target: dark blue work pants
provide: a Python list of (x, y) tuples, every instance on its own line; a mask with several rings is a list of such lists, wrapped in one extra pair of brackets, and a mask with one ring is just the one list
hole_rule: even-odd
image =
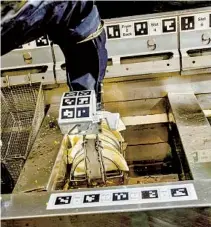
[(71, 90), (95, 90), (97, 94), (98, 102), (100, 98), (100, 85), (104, 77), (107, 64), (107, 51), (105, 47), (106, 39), (105, 30), (98, 37), (92, 40), (82, 43), (69, 45), (69, 49), (65, 49), (62, 44), (60, 46), (64, 54), (66, 60), (66, 64), (67, 82)]
[(77, 43), (87, 38), (87, 37), (97, 31), (101, 21), (98, 10), (93, 1), (86, 0), (76, 1), (53, 1), (30, 0), (14, 17), (3, 19), (1, 25), (1, 55), (3, 55), (23, 44), (38, 38), (46, 33), (52, 41), (60, 46), (65, 56), (67, 79), (70, 89), (76, 90), (95, 89), (99, 100), (100, 96), (99, 94), (100, 84), (104, 77), (107, 63), (107, 51), (105, 47), (106, 41), (105, 30), (95, 39), (82, 43)]

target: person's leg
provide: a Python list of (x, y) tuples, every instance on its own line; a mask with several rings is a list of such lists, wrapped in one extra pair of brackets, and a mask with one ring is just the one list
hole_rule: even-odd
[(98, 54), (99, 66), (98, 78), (96, 86), (96, 91), (98, 94), (98, 102), (100, 102), (101, 98), (101, 84), (104, 78), (106, 71), (108, 56), (108, 55), (107, 51), (105, 47), (106, 41), (106, 35), (104, 30), (103, 33), (98, 38), (94, 40), (97, 50)]
[(66, 63), (67, 79), (67, 83), (71, 90), (95, 90), (97, 97), (97, 102), (100, 102), (101, 98), (100, 89), (100, 85), (104, 77), (107, 64), (107, 51), (105, 47), (106, 41), (106, 36), (104, 30), (98, 37), (92, 40), (82, 43), (76, 44), (72, 44), (68, 52), (67, 49), (63, 50), (64, 56), (65, 54)]

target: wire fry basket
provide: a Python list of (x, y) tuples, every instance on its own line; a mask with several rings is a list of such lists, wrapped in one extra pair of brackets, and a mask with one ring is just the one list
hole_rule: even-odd
[[(20, 174), (22, 168), (35, 140), (37, 134), (41, 124), (44, 117), (44, 97), (41, 83), (37, 84), (29, 85), (19, 85), (1, 89), (1, 144), (2, 142), (1, 151), (1, 162), (5, 165), (11, 176), (15, 184), (16, 183)], [(1, 179), (2, 184), (4, 184)]]

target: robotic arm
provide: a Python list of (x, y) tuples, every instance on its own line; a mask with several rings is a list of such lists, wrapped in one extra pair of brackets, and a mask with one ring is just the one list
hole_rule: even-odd
[(3, 55), (23, 44), (27, 43), (43, 35), (47, 34), (54, 43), (59, 45), (65, 56), (67, 81), (70, 90), (95, 90), (97, 97), (97, 102), (100, 103), (100, 84), (104, 77), (107, 64), (107, 51), (105, 47), (106, 41), (106, 36), (98, 10), (93, 1), (86, 0), (76, 1), (59, 1), (24, 0), (20, 1), (1, 1), (1, 43), (1, 55)]

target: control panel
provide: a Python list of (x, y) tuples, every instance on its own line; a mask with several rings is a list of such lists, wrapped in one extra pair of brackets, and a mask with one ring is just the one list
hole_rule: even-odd
[[(153, 14), (105, 20), (105, 28), (107, 40), (106, 46), (108, 51), (108, 64), (106, 72), (106, 78), (135, 75), (145, 75), (175, 72), (180, 72), (184, 74), (194, 71), (209, 71), (211, 64), (211, 6), (199, 9)], [(29, 71), (28, 75), (24, 72), (16, 77), (9, 76), (9, 78), (1, 78), (1, 86), (5, 86), (40, 81), (44, 84), (61, 83), (66, 83), (65, 61), (63, 53), (58, 45), (51, 46), (47, 36), (42, 37), (22, 46), (1, 57), (2, 64), (1, 69), (4, 75), (11, 70), (24, 69)], [(40, 66), (46, 66), (45, 70), (38, 72), (30, 72)]]
[(187, 15), (183, 15), (179, 17), (180, 23), (180, 44), (182, 59), (182, 70), (198, 69), (203, 68), (211, 67), (211, 11), (208, 12), (191, 14)]
[(132, 21), (118, 22), (108, 21), (106, 27), (107, 41), (108, 39), (107, 45), (108, 53), (112, 63), (107, 67), (107, 77), (117, 77), (121, 71), (121, 76), (144, 74), (150, 73), (171, 72), (178, 71), (180, 70), (178, 46), (177, 24), (177, 17), (173, 16), (162, 17), (158, 16), (152, 19), (149, 17), (143, 16)]

